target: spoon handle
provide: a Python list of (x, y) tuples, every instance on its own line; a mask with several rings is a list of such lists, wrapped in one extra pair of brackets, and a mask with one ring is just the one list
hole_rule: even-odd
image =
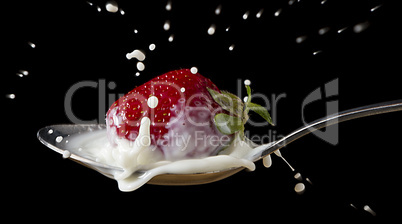
[(257, 160), (268, 155), (292, 142), (297, 139), (315, 131), (321, 128), (326, 127), (345, 121), (368, 116), (398, 111), (402, 111), (402, 100), (396, 100), (394, 101), (390, 101), (356, 108), (333, 114), (310, 123), (298, 129), (279, 140), (275, 142), (261, 152), (260, 156), (255, 157)]

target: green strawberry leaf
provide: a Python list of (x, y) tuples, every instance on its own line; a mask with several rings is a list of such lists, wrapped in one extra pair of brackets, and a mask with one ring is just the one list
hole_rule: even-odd
[(233, 94), (225, 91), (222, 91), (222, 93), (220, 93), (214, 90), (207, 87), (207, 89), (210, 94), (216, 103), (217, 103), (225, 110), (236, 116), (240, 117), (242, 114), (244, 105), (240, 98)]
[(272, 119), (269, 113), (266, 108), (260, 105), (250, 102), (248, 102), (247, 105), (248, 109), (249, 109), (255, 112), (265, 119), (268, 123), (274, 126)]
[(215, 124), (217, 128), (222, 134), (229, 135), (240, 131), (244, 131), (244, 125), (241, 118), (222, 113), (220, 113), (215, 115), (214, 120)]

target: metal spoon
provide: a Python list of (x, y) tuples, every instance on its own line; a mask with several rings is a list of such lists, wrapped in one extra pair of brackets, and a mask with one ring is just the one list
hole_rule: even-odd
[[(345, 121), (362, 117), (402, 110), (402, 100), (385, 102), (361, 107), (348, 110), (319, 119), (309, 124), (298, 129), (279, 140), (270, 144), (250, 157), (255, 162), (294, 141), (299, 138), (315, 131), (315, 130)], [(84, 153), (72, 152), (63, 149), (62, 139), (71, 135), (96, 130), (104, 129), (107, 127), (101, 124), (85, 125), (56, 125), (44, 127), (37, 132), (38, 140), (51, 149), (69, 158), (87, 167), (95, 170), (103, 174), (108, 177), (113, 178), (114, 171), (123, 171), (121, 168), (97, 162), (89, 155), (85, 155)], [(237, 167), (224, 170), (219, 170), (211, 172), (188, 174), (165, 174), (156, 176), (147, 183), (158, 185), (193, 185), (211, 183), (228, 177), (244, 169), (244, 167)], [(139, 172), (146, 172), (144, 171), (136, 171)]]

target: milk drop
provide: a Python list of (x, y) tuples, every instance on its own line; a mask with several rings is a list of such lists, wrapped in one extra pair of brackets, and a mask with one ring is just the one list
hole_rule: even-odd
[(256, 15), (256, 18), (261, 18), (262, 14), (264, 10), (265, 9), (262, 9), (258, 11)]
[(149, 50), (151, 51), (155, 50), (156, 46), (153, 42), (152, 44), (149, 45)]
[(173, 42), (174, 38), (174, 35), (173, 34), (169, 36), (168, 40), (169, 42)]
[(376, 6), (370, 9), (371, 12), (373, 12), (382, 6), (383, 5), (379, 5), (377, 6)]
[(371, 215), (376, 216), (376, 212), (373, 211), (368, 205), (364, 205), (363, 209), (371, 214)]
[(6, 97), (10, 99), (15, 99), (16, 97), (16, 95), (14, 94), (7, 94)]
[(215, 32), (216, 28), (215, 24), (212, 24), (209, 28), (207, 32), (208, 32), (209, 35), (213, 35)]
[(278, 9), (274, 14), (275, 17), (278, 17), (282, 11), (282, 9)]
[(156, 96), (152, 96), (148, 98), (147, 103), (150, 108), (156, 108), (158, 104), (158, 98)]
[(302, 177), (300, 173), (299, 172), (295, 174), (294, 177), (295, 179), (301, 181), (302, 179)]
[(137, 58), (140, 62), (141, 61), (145, 60), (145, 56), (146, 57), (144, 53), (141, 51), (137, 49), (133, 51), (134, 52), (128, 53), (126, 54), (126, 58), (129, 60), (133, 58)]
[(245, 20), (247, 20), (250, 12), (248, 11), (246, 11), (243, 15), (243, 17), (241, 17)]
[(165, 8), (167, 11), (171, 11), (172, 7), (172, 2), (169, 0), (166, 5)]
[(364, 22), (356, 24), (353, 28), (353, 30), (355, 33), (359, 33), (365, 30), (369, 27), (369, 22)]
[(31, 48), (35, 48), (37, 46), (32, 42), (28, 42), (28, 46), (29, 44)]
[(251, 81), (248, 79), (247, 78), (244, 82), (245, 85), (247, 86), (251, 85)]
[(163, 28), (166, 32), (167, 31), (170, 29), (170, 21), (169, 20), (165, 21), (165, 22), (163, 26)]
[(307, 36), (300, 36), (296, 38), (296, 43), (300, 44), (300, 43), (304, 42), (307, 38)]
[(320, 54), (322, 51), (320, 50), (316, 51), (314, 51), (313, 54), (314, 55)]
[(216, 9), (215, 10), (215, 14), (218, 15), (222, 12), (221, 11), (222, 5), (218, 5)]
[(71, 156), (71, 152), (68, 150), (64, 150), (62, 154), (62, 157), (65, 159), (69, 158)]
[(269, 155), (263, 158), (263, 165), (267, 168), (271, 167), (272, 165), (272, 160), (270, 155)]
[(274, 152), (275, 154), (276, 155), (281, 158), (282, 158), (282, 159), (289, 167), (292, 171), (296, 171), (295, 170), (290, 164), (282, 155), (279, 150), (277, 150)]
[(297, 183), (294, 188), (295, 192), (298, 194), (303, 194), (305, 191), (305, 185), (302, 183)]
[(234, 44), (233, 44), (229, 46), (229, 51), (233, 51), (235, 46)]
[(323, 35), (327, 33), (330, 29), (329, 27), (324, 27), (320, 29), (319, 28), (318, 33), (319, 35)]
[(109, 12), (114, 13), (118, 11), (119, 10), (117, 2), (116, 2), (112, 0), (113, 1), (108, 1), (106, 4), (106, 10)]
[(190, 70), (190, 71), (192, 74), (196, 74), (198, 72), (198, 68), (196, 67), (192, 67)]
[(340, 29), (336, 32), (339, 34), (346, 30), (348, 28), (346, 27)]
[(139, 71), (143, 71), (145, 68), (145, 67), (144, 63), (140, 62), (137, 62), (137, 68)]

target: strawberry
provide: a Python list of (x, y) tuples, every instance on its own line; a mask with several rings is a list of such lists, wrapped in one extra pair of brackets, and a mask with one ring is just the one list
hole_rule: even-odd
[(216, 85), (210, 80), (197, 73), (195, 74), (191, 73), (189, 69), (172, 71), (152, 79), (144, 84), (133, 89), (114, 103), (107, 112), (106, 119), (108, 130), (109, 139), (113, 142), (113, 136), (117, 136), (121, 138), (125, 138), (130, 141), (134, 141), (138, 135), (141, 119), (145, 116), (149, 117), (151, 124), (150, 130), (151, 138), (151, 145), (162, 151), (167, 160), (176, 160), (185, 158), (202, 157), (210, 156), (215, 153), (225, 145), (231, 141), (232, 136), (228, 135), (223, 138), (224, 134), (220, 133), (214, 125), (214, 115), (223, 111), (220, 105), (216, 103), (209, 93), (207, 88), (220, 92)]
[(251, 98), (251, 88), (247, 85), (248, 100), (244, 104), (236, 95), (223, 91), (221, 92), (211, 80), (197, 73), (193, 74), (189, 69), (183, 69), (166, 73), (151, 80), (142, 85), (135, 88), (115, 102), (109, 109), (106, 115), (106, 121), (109, 139), (114, 145), (114, 138), (124, 138), (132, 142), (137, 139), (142, 118), (147, 116), (151, 122), (150, 128), (151, 142), (153, 149), (160, 150), (166, 159), (172, 161), (191, 158), (201, 158), (217, 154), (223, 148), (228, 145), (236, 134), (244, 139), (244, 125), (248, 119), (248, 112), (252, 109), (272, 124), (268, 111), (264, 107), (250, 102)]

